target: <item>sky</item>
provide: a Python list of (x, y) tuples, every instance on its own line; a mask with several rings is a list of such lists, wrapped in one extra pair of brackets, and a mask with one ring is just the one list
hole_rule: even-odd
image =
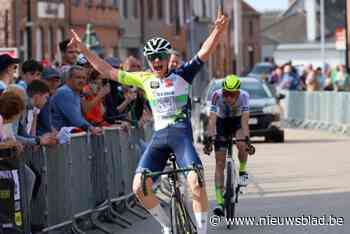
[(271, 10), (282, 9), (286, 9), (288, 5), (288, 0), (244, 0), (258, 11)]

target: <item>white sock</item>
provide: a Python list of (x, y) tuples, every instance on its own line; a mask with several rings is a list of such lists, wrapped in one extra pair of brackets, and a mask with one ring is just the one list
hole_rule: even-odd
[(162, 207), (161, 207), (159, 203), (157, 206), (151, 209), (148, 209), (148, 210), (153, 217), (160, 223), (163, 228), (170, 228), (170, 220), (169, 218)]
[(208, 212), (194, 212), (195, 218), (196, 218), (197, 228), (197, 233), (200, 234), (207, 234), (207, 230), (208, 216)]

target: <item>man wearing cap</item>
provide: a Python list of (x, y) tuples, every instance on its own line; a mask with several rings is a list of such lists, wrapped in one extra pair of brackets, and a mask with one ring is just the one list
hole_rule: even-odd
[(51, 99), (52, 97), (55, 93), (61, 83), (60, 75), (58, 70), (54, 68), (45, 68), (43, 71), (42, 75), (42, 79), (46, 82), (49, 88), (49, 93), (50, 97), (48, 98), (47, 102), (43, 108), (40, 112), (38, 116), (37, 129), (37, 135), (40, 136), (46, 133), (48, 133), (52, 131), (53, 125), (52, 127), (51, 108)]
[(16, 72), (17, 66), (20, 62), (21, 61), (17, 58), (12, 58), (10, 55), (6, 54), (2, 54), (4, 55), (0, 55), (0, 94), (5, 90), (7, 89), (8, 85), (12, 83), (14, 78), (14, 73)]

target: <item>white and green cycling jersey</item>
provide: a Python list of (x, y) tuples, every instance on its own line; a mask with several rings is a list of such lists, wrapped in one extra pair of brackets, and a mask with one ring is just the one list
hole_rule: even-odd
[(162, 79), (157, 78), (152, 72), (137, 72), (131, 73), (123, 71), (119, 71), (117, 81), (124, 85), (135, 86), (145, 91), (146, 97), (151, 107), (154, 119), (154, 127), (156, 131), (164, 128), (175, 123), (180, 119), (188, 119), (188, 103), (190, 88), (192, 82), (195, 76), (202, 67), (203, 63), (198, 57), (196, 57), (190, 61), (184, 64), (178, 69), (171, 71), (168, 76)]

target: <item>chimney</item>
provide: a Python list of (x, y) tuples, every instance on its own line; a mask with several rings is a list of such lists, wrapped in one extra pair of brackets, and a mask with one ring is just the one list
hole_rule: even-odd
[(307, 40), (310, 42), (314, 42), (316, 39), (316, 28), (317, 24), (316, 5), (316, 0), (305, 0), (306, 21), (307, 27)]

